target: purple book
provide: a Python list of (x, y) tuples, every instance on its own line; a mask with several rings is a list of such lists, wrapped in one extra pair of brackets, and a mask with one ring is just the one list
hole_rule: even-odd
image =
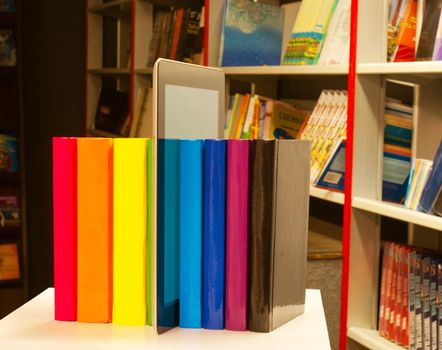
[(228, 140), (227, 169), (227, 194), (226, 247), (226, 283), (225, 328), (229, 330), (242, 331), (247, 330), (247, 287), (248, 265), (248, 208), (249, 186), (249, 159), (250, 141), (246, 140)]

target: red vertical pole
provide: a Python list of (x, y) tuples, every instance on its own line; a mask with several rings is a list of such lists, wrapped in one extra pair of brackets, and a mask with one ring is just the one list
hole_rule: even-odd
[(350, 42), (349, 66), (348, 83), (348, 99), (347, 132), (346, 157), (345, 173), (344, 210), (342, 251), (343, 249), (342, 281), (341, 296), (340, 327), (340, 350), (346, 350), (347, 334), (348, 301), (349, 281), (350, 240), (350, 234), (352, 206), (352, 181), (354, 130), (355, 100), (356, 72), (357, 40), (358, 6), (358, 0), (351, 0)]
[(209, 65), (208, 61), (209, 43), (209, 14), (210, 16), (209, 7), (210, 0), (205, 0), (204, 3), (204, 34), (203, 55), (203, 65), (207, 66)]

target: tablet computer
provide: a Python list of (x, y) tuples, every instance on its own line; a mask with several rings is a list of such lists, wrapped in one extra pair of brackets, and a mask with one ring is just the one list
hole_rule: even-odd
[(190, 64), (164, 59), (160, 59), (155, 62), (153, 73), (153, 131), (154, 135), (153, 150), (153, 174), (158, 174), (154, 177), (152, 202), (157, 204), (153, 207), (152, 261), (152, 315), (153, 325), (158, 333), (162, 333), (173, 327), (177, 326), (179, 322), (179, 253), (179, 198), (174, 191), (169, 190), (179, 179), (173, 172), (178, 171), (169, 162), (177, 158), (177, 150), (178, 139), (217, 139), (223, 137), (225, 110), (225, 79), (224, 72), (219, 69)]

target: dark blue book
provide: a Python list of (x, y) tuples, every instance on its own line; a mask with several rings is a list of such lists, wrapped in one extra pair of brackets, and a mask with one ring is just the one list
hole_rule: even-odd
[(400, 127), (395, 125), (387, 124), (384, 130), (384, 143), (386, 144), (399, 146), (411, 149), (412, 137), (412, 129)]
[(180, 235), (180, 182), (179, 178), (180, 172), (180, 141), (160, 139), (158, 142), (158, 154), (157, 213), (157, 326), (160, 333), (179, 324), (179, 251)]
[(432, 169), (426, 184), (423, 190), (422, 194), (418, 208), (422, 211), (429, 213), (433, 213), (433, 207), (442, 186), (442, 140), (441, 140), (433, 161)]
[(336, 143), (333, 150), (331, 151), (332, 155), (327, 162), (324, 167), (315, 185), (318, 187), (324, 188), (340, 192), (344, 192), (345, 170), (346, 139), (341, 139), (340, 143)]
[(183, 328), (201, 328), (202, 310), (202, 250), (203, 228), (203, 151), (204, 141), (200, 140), (181, 140), (180, 149), (180, 266), (180, 320), (179, 325)]
[(225, 280), (225, 196), (226, 152), (226, 141), (222, 140), (205, 140), (204, 161), (204, 240), (203, 255), (203, 312), (202, 323), (204, 328), (211, 329), (224, 329), (224, 302)]
[(384, 151), (383, 166), (382, 200), (397, 203), (404, 203), (405, 198), (408, 186), (409, 178), (411, 167), (411, 157), (397, 153)]

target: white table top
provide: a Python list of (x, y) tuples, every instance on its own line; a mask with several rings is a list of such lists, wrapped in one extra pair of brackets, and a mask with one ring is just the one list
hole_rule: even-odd
[(166, 350), (170, 349), (179, 350), (217, 349), (230, 350), (236, 349), (247, 350), (271, 349), (328, 350), (330, 346), (321, 297), (319, 290), (307, 290), (306, 297), (305, 313), (270, 333), (237, 332), (229, 331), (217, 331), (198, 329), (184, 329), (176, 328), (159, 336), (155, 334), (151, 327), (125, 326), (120, 326), (109, 324), (87, 324), (75, 322), (62, 322), (53, 320), (53, 304), (54, 292), (52, 287), (45, 291), (0, 321), (0, 350), (28, 349), (33, 350), (42, 349), (47, 350), (82, 349), (139, 349), (148, 350), (157, 349)]

